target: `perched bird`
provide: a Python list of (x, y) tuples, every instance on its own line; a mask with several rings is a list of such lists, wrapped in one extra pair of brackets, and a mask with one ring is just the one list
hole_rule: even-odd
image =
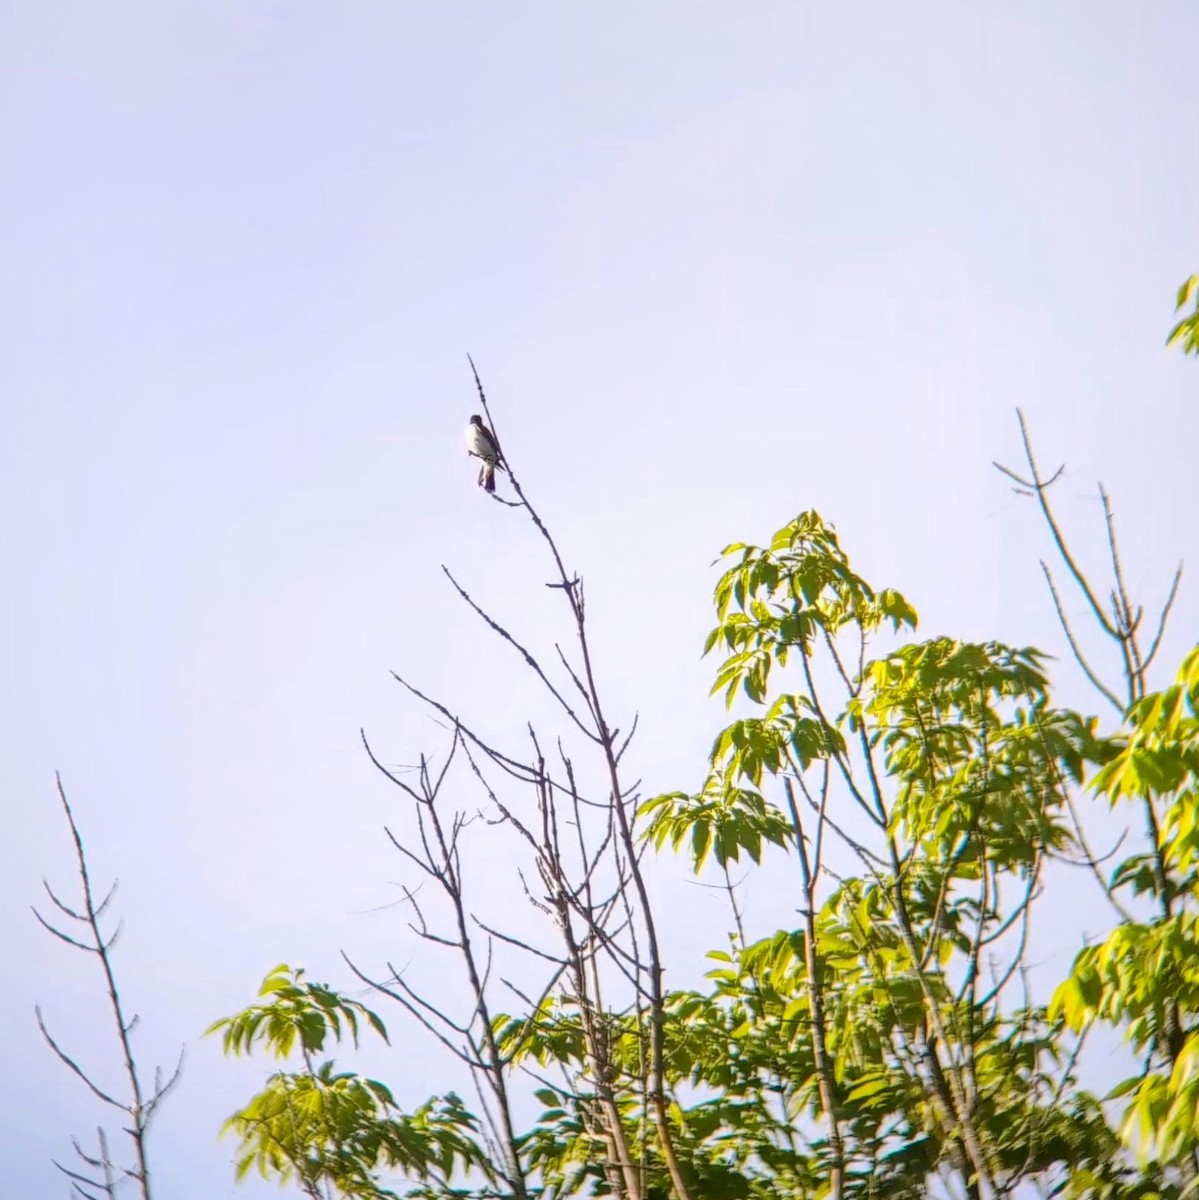
[(482, 460), (477, 484), (489, 493), (495, 492), (495, 470), (497, 466), (503, 466), (501, 453), (493, 434), (484, 424), (481, 415), (471, 415), (470, 422), (466, 428), (465, 437), (468, 454)]

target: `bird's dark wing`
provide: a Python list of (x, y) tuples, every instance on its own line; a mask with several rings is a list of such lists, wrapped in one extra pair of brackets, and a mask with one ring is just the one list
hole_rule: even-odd
[(480, 423), (477, 427), (481, 437), (498, 461), (502, 457), (499, 450), (498, 444), (490, 430), (484, 425)]

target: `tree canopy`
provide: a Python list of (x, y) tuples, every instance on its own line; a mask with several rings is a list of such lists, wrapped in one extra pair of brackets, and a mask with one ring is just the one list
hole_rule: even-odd
[[(332, 1055), (337, 1041), (387, 1030), (374, 1010), (283, 965), (268, 974), (258, 1003), (216, 1024), (230, 1053), (270, 1052), (281, 1068), (227, 1123), (240, 1142), (239, 1167), (293, 1181), (309, 1196), (613, 1196), (622, 1200), (1009, 1194), (1025, 1185), (1068, 1197), (1180, 1197), (1199, 1181), (1199, 646), (1160, 691), (1149, 685), (1178, 578), (1152, 629), (1125, 584), (1106, 492), (1111, 585), (1099, 587), (1076, 565), (1025, 431), (1026, 467), (1005, 471), (1040, 507), (1066, 577), (1045, 570), (1068, 640), (1110, 720), (1058, 705), (1047, 656), (1035, 648), (919, 635), (916, 609), (904, 596), (857, 573), (832, 524), (812, 510), (798, 514), (764, 542), (726, 546), (706, 649), (730, 712), (692, 789), (643, 798), (625, 770), (631, 737), (610, 725), (597, 682), (603, 662), (588, 636), (583, 586), (518, 480), (519, 457), (506, 453), (515, 500), (542, 534), (576, 641), (555, 663), (498, 622), (450, 576), (455, 588), (551, 692), (567, 733), (531, 730), (527, 750), (496, 746), (450, 705), (398, 680), (449, 724), (448, 747), (422, 760), (415, 782), (374, 761), (407, 798), (417, 819), (413, 837), (388, 836), (429, 893), (408, 892), (416, 931), (433, 947), (455, 953), (468, 1003), (452, 1012), (419, 992), (400, 971), (348, 968), (470, 1069), (477, 1104), (445, 1091), (406, 1114), (385, 1084), (342, 1068)], [(728, 893), (730, 938), (710, 951), (705, 987), (669, 990), (662, 980), (670, 949), (652, 903), (656, 854), (678, 854)], [(1079, 953), (1066, 975), (1046, 988), (1028, 962), (1029, 937), (1050, 872), (1071, 872), (1108, 912), (1108, 934)], [(523, 850), (513, 866), (545, 932), (536, 943), (478, 908), (463, 845), (507, 832)], [(1094, 1026), (1116, 1029), (1128, 1043), (1121, 1081), (1099, 1096), (1079, 1082)], [(1062, 587), (1074, 587), (1124, 666), (1116, 679), (1093, 667), (1062, 603)], [(783, 881), (771, 928), (749, 928), (738, 897), (746, 871)], [(1087, 837), (1093, 814), (1109, 806), (1127, 827), (1114, 861), (1100, 860)], [(520, 985), (495, 978), (498, 952), (527, 959)]]

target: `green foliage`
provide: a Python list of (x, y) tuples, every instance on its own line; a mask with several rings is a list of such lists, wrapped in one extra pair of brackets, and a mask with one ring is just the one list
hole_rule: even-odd
[(1185, 353), (1199, 355), (1199, 275), (1192, 275), (1179, 287), (1176, 300), (1176, 314), (1182, 311), (1193, 299), (1195, 311), (1181, 318), (1172, 329), (1167, 339), (1166, 346), (1180, 345)]
[(304, 982), (304, 969), (281, 964), (266, 975), (258, 996), (271, 998), (270, 1003), (252, 1006), (233, 1016), (216, 1021), (205, 1033), (210, 1034), (223, 1030), (223, 1048), (228, 1055), (248, 1054), (256, 1043), (261, 1042), (277, 1058), (287, 1058), (298, 1045), (306, 1053), (320, 1053), (329, 1037), (340, 1042), (343, 1024), (357, 1046), (360, 1019), (364, 1019), (387, 1042), (388, 1036), (382, 1021), (376, 1014), (358, 1002), (344, 998), (325, 985)]
[[(294, 1180), (308, 1195), (322, 1195), (326, 1186), (356, 1200), (373, 1200), (398, 1194), (381, 1183), (380, 1171), (397, 1172), (424, 1185), (473, 1169), (489, 1180), (494, 1176), (490, 1161), (477, 1141), (477, 1122), (453, 1093), (431, 1099), (409, 1114), (401, 1112), (386, 1084), (353, 1073), (337, 1071), (332, 1059), (315, 1065), (311, 1056), (324, 1050), (328, 1041), (340, 1042), (345, 1032), (357, 1046), (360, 1019), (386, 1040), (384, 1024), (374, 1012), (325, 985), (305, 982), (303, 969), (281, 965), (268, 974), (258, 994), (271, 999), (213, 1024), (208, 1033), (222, 1031), (226, 1054), (250, 1053), (261, 1044), (276, 1058), (285, 1059), (299, 1048), (306, 1069), (296, 1072), (280, 1071), (270, 1076), (262, 1091), (228, 1119), (222, 1129), (240, 1139), (235, 1164), (239, 1180), (251, 1170), (284, 1183)], [(431, 1194), (422, 1185), (408, 1194)]]
[(253, 1169), (284, 1182), (296, 1177), (303, 1185), (331, 1184), (341, 1195), (370, 1199), (397, 1194), (381, 1185), (378, 1170), (396, 1170), (422, 1181), (472, 1167), (486, 1168), (488, 1164), (475, 1141), (476, 1123), (454, 1094), (426, 1102), (410, 1115), (400, 1114), (386, 1085), (353, 1074), (335, 1072), (333, 1062), (324, 1062), (311, 1074), (278, 1073), (270, 1077), (264, 1089), (228, 1120), (223, 1128), (241, 1139), (236, 1158), (238, 1179)]
[(851, 623), (869, 632), (889, 620), (895, 628), (916, 626), (916, 613), (899, 593), (888, 589), (877, 593), (859, 576), (853, 572), (833, 530), (816, 512), (805, 512), (776, 533), (768, 549), (736, 542), (722, 553), (737, 560), (720, 578), (714, 593), (718, 623), (707, 639), (705, 653), (722, 643), (730, 653), (718, 671), (712, 694), (723, 691), (730, 708), (739, 687), (755, 703), (762, 703), (773, 666), (785, 666), (791, 653), (800, 648), (810, 648), (820, 634), (834, 635)]
[(641, 814), (651, 819), (646, 834), (659, 850), (668, 840), (672, 849), (678, 850), (686, 840), (694, 868), (698, 873), (710, 853), (721, 868), (739, 861), (743, 849), (755, 863), (760, 863), (763, 841), (782, 847), (791, 835), (790, 827), (780, 813), (769, 805), (758, 790), (731, 785), (727, 774), (714, 770), (699, 794), (672, 793), (652, 798), (641, 807)]
[(565, 998), (549, 995), (525, 1017), (515, 1017), (499, 1014), (493, 1019), (493, 1028), (500, 1051), (509, 1060), (516, 1063), (532, 1060), (543, 1066), (553, 1063), (568, 1065), (582, 1064), (585, 1056), (584, 1038), (579, 1014)]
[[(713, 689), (739, 711), (715, 736), (698, 792), (673, 791), (643, 801), (637, 813), (646, 843), (685, 854), (692, 868), (760, 865), (767, 845), (797, 861), (783, 906), (802, 918), (751, 937), (742, 929), (710, 957), (706, 986), (666, 994), (662, 1063), (668, 1129), (691, 1200), (890, 1200), (945, 1192), (984, 1198), (1031, 1189), (1076, 1200), (1179, 1200), (1199, 1185), (1199, 646), (1185, 660), (1175, 683), (1134, 703), (1121, 730), (1105, 736), (1095, 719), (1054, 705), (1046, 655), (1032, 648), (938, 637), (902, 642), (916, 627), (916, 613), (897, 590), (874, 587), (854, 571), (831, 526), (809, 511), (777, 532), (766, 547), (730, 545), (715, 595), (716, 622), (705, 649), (722, 653)], [(369, 1009), (283, 966), (269, 974), (256, 1005), (215, 1025), (232, 1055), (262, 1046), (280, 1059), (298, 1051), (305, 1069), (278, 1073), (227, 1125), (241, 1140), (237, 1167), (350, 1197), (391, 1196), (382, 1174), (403, 1175), (421, 1196), (514, 1196), (511, 1178), (485, 1153), (477, 1122), (455, 1096), (436, 1097), (406, 1116), (383, 1084), (312, 1060), (331, 1043), (383, 1025)], [(634, 1156), (643, 1200), (677, 1195), (649, 1091), (650, 1034), (642, 994), (606, 1010), (560, 984), (522, 1013), (494, 1016), (488, 1030), (509, 1079), (532, 1078), (538, 1114), (516, 1140), (520, 1169), (537, 1200), (623, 1194), (614, 1128)], [(1048, 860), (1087, 857), (1074, 820), (1086, 789), (1118, 808), (1131, 806), (1149, 831), (1110, 872), (1111, 895), (1133, 907), (1100, 942), (1084, 949), (1047, 1006), (1030, 995), (1025, 967), (1028, 930)], [(1139, 1069), (1102, 1101), (1079, 1086), (1076, 1069), (1086, 1027), (1102, 1021), (1125, 1032)], [(834, 843), (841, 855), (835, 876), (827, 864)]]
[[(972, 1135), (993, 1187), (1037, 1177), (1076, 1194), (1135, 1194), (1134, 1177), (1097, 1102), (1074, 1086), (1065, 1014), (1028, 1005), (1009, 1012), (1000, 1001), (1004, 985), (1018, 975), (1029, 912), (1046, 857), (1077, 851), (1067, 808), (1067, 790), (1082, 785), (1093, 767), (1108, 790), (1133, 761), (1147, 787), (1176, 786), (1184, 772), (1177, 727), (1161, 734), (1170, 751), (1144, 736), (1127, 747), (1099, 736), (1095, 720), (1052, 705), (1045, 656), (1034, 649), (940, 638), (910, 643), (870, 660), (865, 649), (888, 625), (892, 635), (916, 626), (915, 612), (897, 590), (875, 588), (855, 572), (830, 525), (808, 512), (778, 532), (766, 548), (736, 544), (716, 590), (716, 623), (705, 648), (725, 650), (714, 687), (730, 706), (739, 694), (760, 711), (730, 723), (714, 740), (706, 781), (698, 794), (667, 793), (643, 804), (648, 837), (657, 847), (687, 848), (697, 872), (711, 853), (722, 866), (746, 850), (756, 863), (764, 839), (790, 852), (815, 846), (799, 819), (829, 836), (823, 813), (866, 822), (874, 848), (855, 843), (865, 874), (842, 881), (814, 915), (815, 944), (808, 952), (805, 930), (784, 930), (719, 957), (712, 997), (680, 1000), (674, 1034), (678, 1078), (718, 1094), (703, 1105), (712, 1112), (776, 1088), (789, 1118), (808, 1120), (801, 1175), (817, 1179), (833, 1165), (826, 1127), (832, 1101), (843, 1140), (843, 1191), (923, 1192), (932, 1175), (961, 1170), (966, 1139)], [(737, 1133), (755, 1164), (771, 1163), (795, 1127), (786, 1120)], [(1185, 967), (1158, 949), (1135, 966), (1148, 992), (1181, 987)], [(1182, 713), (1181, 701), (1171, 692), (1142, 706), (1144, 723)], [(814, 1053), (817, 996), (830, 1067), (823, 1092)], [(1181, 855), (1193, 863), (1196, 822), (1170, 821)], [(807, 817), (783, 804), (778, 785), (785, 778), (802, 791)], [(1129, 865), (1129, 878), (1152, 888), (1144, 869)], [(981, 982), (983, 954), (994, 963), (989, 985)], [(772, 695), (779, 670), (794, 678)]]
[(1080, 952), (1068, 977), (1056, 991), (1052, 1007), (1076, 1030), (1096, 1020), (1121, 1028), (1148, 1068), (1124, 1081), (1112, 1094), (1124, 1104), (1122, 1134), (1148, 1159), (1187, 1163), (1199, 1153), (1199, 888), (1195, 868), (1199, 857), (1199, 650), (1198, 646), (1185, 658), (1175, 682), (1161, 692), (1151, 693), (1132, 706), (1116, 753), (1097, 775), (1094, 786), (1114, 804), (1140, 806), (1158, 836), (1150, 851), (1131, 854), (1112, 871), (1111, 887), (1153, 900), (1156, 910), (1144, 920), (1122, 922), (1103, 941)]
[(1081, 782), (1086, 762), (1098, 762), (1103, 753), (1091, 720), (1049, 706), (1042, 654), (1030, 649), (1016, 650), (996, 643), (962, 644), (944, 638), (908, 646), (871, 665), (862, 714), (875, 719), (869, 734), (871, 744), (881, 746), (887, 772), (898, 784), (891, 812), (892, 828), (934, 860), (952, 852), (958, 873), (977, 872), (983, 853), (991, 867), (1026, 874), (1046, 850), (1063, 850), (1070, 839), (1063, 818), (1062, 780)]

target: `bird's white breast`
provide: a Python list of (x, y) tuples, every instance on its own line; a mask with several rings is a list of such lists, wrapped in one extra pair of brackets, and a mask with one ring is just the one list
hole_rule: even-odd
[(496, 457), (494, 449), (490, 441), (479, 426), (472, 424), (468, 425), (465, 434), (466, 445), (469, 453), (486, 461), (494, 463)]

